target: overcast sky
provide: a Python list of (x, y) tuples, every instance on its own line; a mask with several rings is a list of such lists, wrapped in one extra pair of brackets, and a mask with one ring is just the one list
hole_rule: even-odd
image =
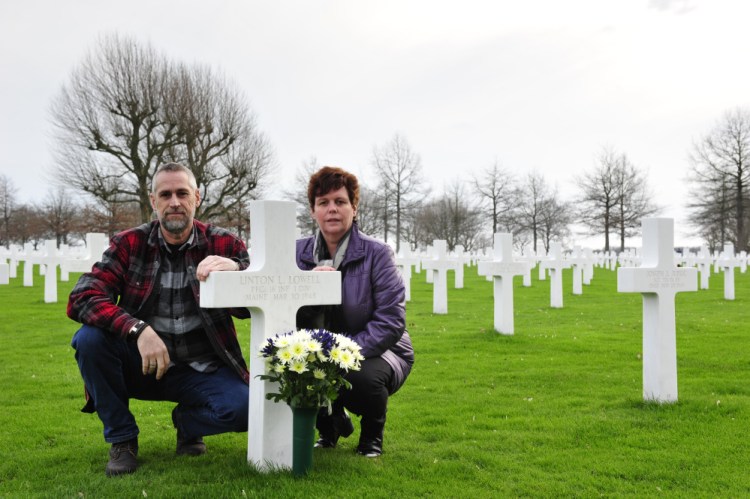
[(647, 172), (658, 202), (665, 207), (663, 215), (676, 218), (676, 243), (690, 242), (683, 206), (688, 193), (684, 182), (691, 145), (711, 130), (726, 111), (750, 104), (750, 40), (747, 23), (750, 18), (750, 2), (743, 0), (522, 0), (511, 1), (359, 0), (326, 1), (134, 0), (113, 3), (99, 0), (28, 0), (1, 2), (0, 15), (0, 172), (13, 179), (21, 202), (39, 202), (51, 188), (47, 175), (52, 165), (49, 117), (50, 102), (100, 35), (113, 32), (130, 35), (175, 59), (208, 64), (222, 71), (244, 91), (262, 129), (274, 146), (282, 178), (291, 179), (302, 162), (315, 155), (319, 163), (343, 166), (371, 182), (370, 162), (373, 146), (385, 143), (398, 131), (421, 157), (425, 174), (437, 191), (455, 180), (477, 174), (496, 162), (520, 176), (537, 169), (570, 200), (577, 193), (573, 177), (593, 168), (602, 147), (613, 147)]

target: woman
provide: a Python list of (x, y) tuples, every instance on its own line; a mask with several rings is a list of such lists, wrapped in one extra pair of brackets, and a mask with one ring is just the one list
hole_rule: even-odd
[(403, 385), (414, 361), (414, 354), (410, 338), (405, 328), (405, 289), (390, 246), (359, 232), (356, 222), (359, 188), (356, 176), (340, 168), (324, 167), (311, 176), (308, 187), (308, 199), (312, 215), (318, 226), (317, 235), (297, 241), (297, 265), (304, 270), (339, 270), (342, 275), (342, 305), (303, 308), (297, 318), (299, 327), (324, 327), (333, 332), (345, 334), (358, 343), (365, 359), (361, 364), (361, 370), (349, 372), (346, 378), (352, 385), (351, 390), (342, 390), (333, 405), (332, 415), (326, 407), (320, 411), (316, 425), (320, 435), (315, 447), (334, 448), (340, 437), (348, 437), (353, 431), (353, 425), (345, 409), (361, 416), (361, 430), (357, 452), (363, 456), (374, 457), (381, 456), (388, 398)]

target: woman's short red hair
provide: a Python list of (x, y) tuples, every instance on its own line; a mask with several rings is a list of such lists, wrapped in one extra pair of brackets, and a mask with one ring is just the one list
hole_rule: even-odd
[(345, 187), (347, 191), (350, 203), (356, 208), (358, 206), (360, 193), (358, 180), (355, 175), (337, 167), (325, 166), (312, 175), (309, 181), (307, 194), (310, 208), (314, 209), (316, 197), (324, 195), (332, 191)]

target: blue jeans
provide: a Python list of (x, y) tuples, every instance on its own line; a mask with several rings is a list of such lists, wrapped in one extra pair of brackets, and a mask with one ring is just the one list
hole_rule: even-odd
[(153, 374), (143, 376), (141, 357), (135, 342), (129, 342), (97, 327), (83, 325), (73, 337), (72, 344), (82, 377), (104, 427), (104, 439), (109, 443), (123, 442), (137, 437), (139, 430), (134, 417), (129, 409), (129, 399), (174, 401), (178, 404), (173, 413), (173, 420), (186, 439), (228, 432), (247, 432), (248, 418), (248, 386), (232, 368), (223, 366), (213, 373), (199, 373), (187, 365), (175, 365), (169, 369), (158, 382)]

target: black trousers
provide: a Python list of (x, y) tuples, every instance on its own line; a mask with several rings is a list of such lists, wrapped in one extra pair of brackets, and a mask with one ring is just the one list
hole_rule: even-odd
[[(379, 356), (363, 360), (359, 371), (350, 371), (345, 378), (353, 385), (350, 390), (342, 389), (333, 405), (333, 414), (341, 413), (345, 407), (350, 412), (361, 416), (361, 437), (381, 437), (385, 423), (388, 399), (390, 392), (391, 379), (393, 375), (393, 370), (389, 364)], [(321, 417), (325, 418), (325, 409), (319, 417), (319, 424)]]

